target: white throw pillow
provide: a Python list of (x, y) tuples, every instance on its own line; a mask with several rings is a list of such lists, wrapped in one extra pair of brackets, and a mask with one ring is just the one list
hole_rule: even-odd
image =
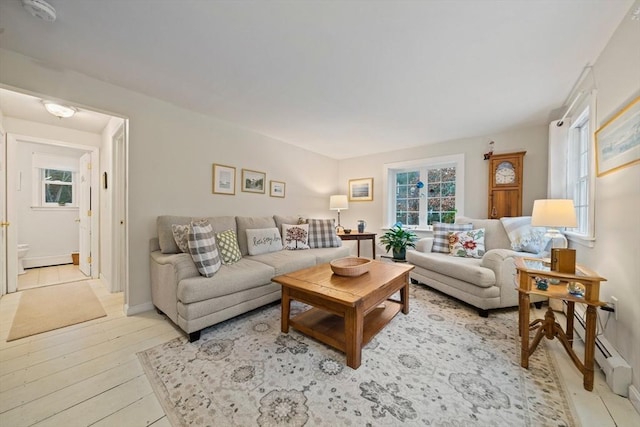
[(521, 217), (504, 217), (500, 219), (511, 242), (511, 248), (516, 251), (523, 252), (527, 252), (537, 254), (543, 251), (549, 242), (549, 238), (545, 236), (546, 232), (546, 227), (535, 227), (531, 226), (531, 216), (523, 216)]
[(277, 228), (267, 228), (263, 229), (246, 229), (247, 238), (247, 242), (249, 255), (259, 255), (261, 254), (279, 251), (283, 249), (282, 239)]
[(297, 250), (310, 249), (308, 242), (308, 234), (309, 224), (296, 224), (298, 225), (282, 224), (282, 235), (284, 242), (284, 249), (291, 250)]

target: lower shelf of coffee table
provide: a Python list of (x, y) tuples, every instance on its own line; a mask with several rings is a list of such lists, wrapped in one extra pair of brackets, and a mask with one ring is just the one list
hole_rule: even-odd
[[(296, 316), (289, 321), (289, 325), (299, 331), (315, 339), (339, 350), (345, 352), (345, 325), (344, 318), (317, 308), (312, 308)], [(362, 344), (363, 348), (402, 308), (402, 304), (388, 299), (384, 303), (370, 311), (364, 318)]]

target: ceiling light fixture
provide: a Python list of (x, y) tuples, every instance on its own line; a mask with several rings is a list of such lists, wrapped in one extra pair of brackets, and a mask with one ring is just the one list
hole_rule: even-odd
[(69, 118), (73, 116), (78, 110), (74, 107), (60, 104), (50, 101), (42, 101), (45, 108), (49, 113), (59, 118)]
[(56, 19), (56, 13), (55, 8), (45, 1), (43, 0), (22, 0), (23, 7), (33, 16), (41, 19), (47, 22), (54, 22)]

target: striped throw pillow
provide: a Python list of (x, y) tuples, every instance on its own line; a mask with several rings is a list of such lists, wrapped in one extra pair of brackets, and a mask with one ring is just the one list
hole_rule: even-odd
[(337, 235), (335, 229), (335, 224), (333, 219), (308, 219), (309, 231), (308, 243), (310, 248), (318, 248), (341, 247), (341, 240)]
[(432, 248), (432, 252), (434, 252), (450, 254), (449, 239), (449, 232), (466, 231), (472, 230), (473, 224), (460, 224), (438, 223), (434, 223), (433, 228), (433, 233), (434, 239)]
[(188, 241), (189, 252), (198, 270), (202, 276), (211, 277), (219, 270), (221, 263), (214, 235), (213, 228), (208, 221), (200, 221), (196, 222), (191, 222)]

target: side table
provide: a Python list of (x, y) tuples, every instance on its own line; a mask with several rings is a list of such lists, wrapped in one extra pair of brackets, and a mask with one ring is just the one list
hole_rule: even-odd
[[(596, 334), (597, 308), (606, 304), (598, 300), (600, 282), (607, 280), (577, 263), (575, 273), (562, 273), (550, 270), (550, 261), (546, 260), (533, 258), (516, 258), (515, 264), (518, 275), (519, 309), (519, 331), (521, 339), (521, 367), (528, 369), (529, 356), (534, 352), (543, 337), (551, 340), (557, 337), (576, 366), (583, 375), (583, 385), (586, 390), (592, 391), (594, 378), (594, 355)], [(567, 317), (565, 330), (555, 320), (553, 310), (549, 307), (543, 319), (539, 319), (529, 322), (530, 310), (530, 294), (542, 295), (567, 301)], [(584, 362), (580, 360), (572, 348), (573, 334), (574, 306), (576, 302), (586, 304), (586, 316)], [(568, 282), (577, 282), (585, 288), (584, 296), (578, 296), (571, 294), (566, 290)], [(536, 287), (536, 278), (551, 279), (558, 279), (560, 284), (549, 284), (547, 290), (541, 290)], [(529, 332), (537, 330), (536, 334), (529, 347)]]
[(343, 241), (357, 240), (357, 256), (360, 257), (360, 241), (365, 240), (371, 240), (372, 244), (372, 259), (376, 260), (375, 251), (375, 239), (376, 233), (371, 233), (365, 232), (361, 233), (352, 231), (351, 233), (347, 234), (341, 232), (337, 233), (338, 237)]

